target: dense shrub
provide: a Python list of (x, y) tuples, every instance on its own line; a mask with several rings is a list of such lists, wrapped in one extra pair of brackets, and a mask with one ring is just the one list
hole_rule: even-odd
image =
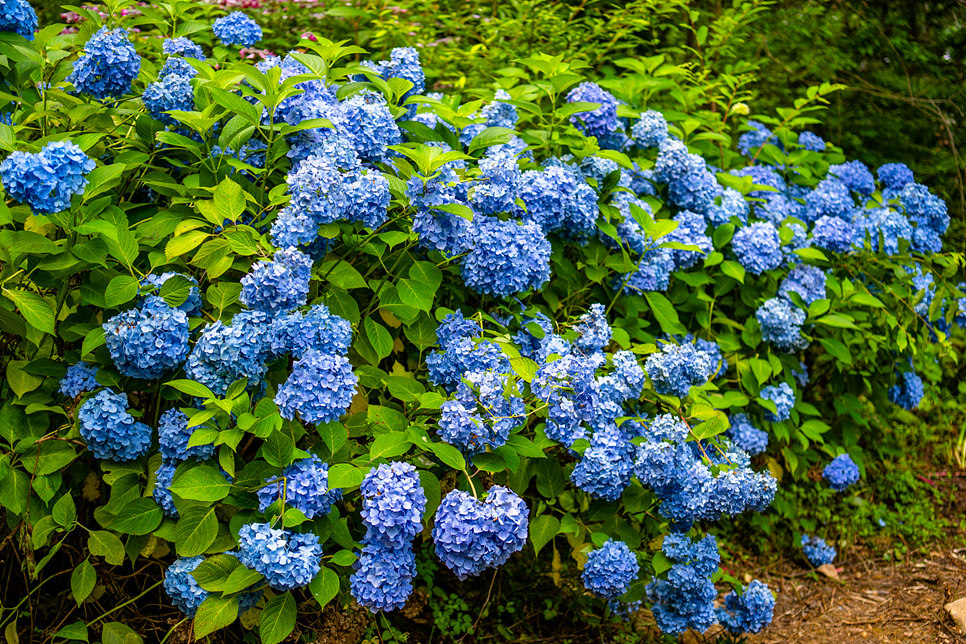
[[(240, 621), (276, 643), (293, 631), (298, 613), (350, 597), (373, 612), (401, 609), (418, 579), (417, 546), (432, 541), (438, 575), (479, 576), (517, 557), (570, 554), (587, 589), (618, 618), (649, 604), (659, 629), (674, 634), (719, 622), (733, 632), (756, 632), (770, 622), (774, 598), (759, 581), (713, 607), (723, 575), (709, 522), (770, 506), (780, 477), (800, 478), (820, 463), (835, 490), (848, 488), (891, 436), (847, 414), (848, 405), (917, 403), (915, 368), (949, 346), (948, 333), (962, 319), (961, 256), (939, 252), (948, 221), (945, 204), (899, 166), (871, 170), (805, 132), (835, 86), (815, 87), (776, 117), (742, 125), (736, 142), (721, 127), (742, 112), (733, 104), (722, 114), (656, 112), (638, 90), (669, 72), (659, 59), (626, 60), (624, 76), (597, 84), (581, 60), (534, 53), (509, 70), (483, 100), (428, 91), (417, 51), (396, 49), (357, 64), (358, 49), (313, 36), (283, 58), (239, 58), (262, 28), (238, 13), (210, 27), (211, 7), (138, 6), (136, 15), (112, 4), (104, 16), (87, 9), (75, 34), (52, 24), (33, 37), (3, 33), (5, 112), (0, 219), (5, 370), (0, 429), (4, 453), (0, 498), (10, 536), (37, 580), (52, 562), (71, 572), (71, 597), (81, 608), (111, 567), (145, 558), (165, 562), (156, 584), (193, 623), (198, 638)], [(93, 609), (61, 636), (86, 636)]]

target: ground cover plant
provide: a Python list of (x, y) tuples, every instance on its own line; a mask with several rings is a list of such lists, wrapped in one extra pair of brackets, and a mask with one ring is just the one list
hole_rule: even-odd
[[(656, 111), (648, 101), (663, 77), (683, 73), (661, 57), (621, 59), (622, 73), (598, 84), (585, 60), (536, 52), (501, 70), (495, 86), (434, 93), (416, 48), (369, 51), (308, 33), (283, 56), (251, 55), (269, 30), (246, 13), (184, 3), (75, 7), (73, 24), (39, 25), (23, 0), (6, 0), (0, 36), (2, 111), (0, 320), (4, 333), (0, 492), (13, 566), (0, 620), (8, 632), (76, 640), (163, 639), (189, 623), (194, 635), (282, 641), (330, 603), (356, 603), (374, 614), (369, 636), (390, 632), (416, 587), (431, 588), (442, 636), (469, 633), (458, 588), (525, 560), (545, 559), (602, 624), (639, 624), (642, 608), (668, 637), (718, 624), (735, 634), (760, 632), (771, 620), (775, 596), (765, 584), (722, 569), (714, 522), (770, 508), (779, 485), (821, 472), (823, 494), (843, 496), (896, 442), (887, 425), (871, 422), (865, 407), (913, 409), (923, 397), (922, 373), (937, 359), (956, 360), (950, 334), (966, 321), (961, 254), (943, 251), (947, 207), (898, 160), (872, 169), (810, 132), (835, 85), (819, 85), (774, 116), (744, 123), (740, 84), (705, 95), (716, 110)], [(835, 554), (821, 533), (794, 535), (817, 566)], [(133, 594), (120, 570), (142, 583)]]

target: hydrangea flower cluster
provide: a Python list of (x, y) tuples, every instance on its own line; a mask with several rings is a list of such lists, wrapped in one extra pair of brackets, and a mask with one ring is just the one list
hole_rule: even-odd
[(828, 481), (831, 488), (836, 491), (843, 491), (859, 480), (860, 474), (858, 466), (853, 462), (848, 454), (841, 454), (833, 459), (825, 468), (823, 472), (823, 477)]
[(313, 533), (297, 533), (291, 530), (273, 529), (269, 523), (251, 523), (243, 526), (239, 531), (238, 538), (239, 544), (238, 559), (245, 566), (262, 574), (271, 587), (280, 591), (291, 590), (309, 584), (320, 570), (322, 551), (318, 537)]
[(334, 314), (323, 304), (312, 305), (306, 312), (295, 311), (287, 315), (277, 317), (271, 324), (269, 342), (272, 355), (290, 354), (300, 359), (308, 349), (313, 349), (323, 353), (345, 355), (351, 343), (352, 329), (348, 321)]
[(285, 383), (279, 389), (275, 401), (283, 418), (294, 419), (297, 411), (303, 421), (316, 424), (334, 421), (347, 411), (355, 394), (358, 380), (348, 359), (340, 355), (324, 353), (314, 349), (308, 349), (293, 366), (292, 371)]
[(171, 600), (172, 604), (189, 617), (193, 617), (204, 600), (208, 597), (209, 593), (201, 587), (191, 573), (206, 559), (200, 556), (178, 558), (165, 570), (163, 587)]
[(567, 102), (582, 102), (595, 103), (600, 106), (589, 111), (577, 113), (570, 117), (573, 124), (588, 137), (596, 137), (600, 140), (606, 140), (618, 128), (617, 109), (618, 102), (615, 97), (595, 83), (591, 82), (583, 82), (569, 92), (566, 97)]
[(803, 535), (801, 540), (801, 544), (804, 553), (810, 564), (816, 568), (823, 565), (831, 564), (834, 560), (837, 553), (834, 547), (830, 546), (821, 538), (813, 536)]
[(461, 262), (462, 277), (465, 284), (477, 292), (503, 297), (539, 289), (549, 280), (551, 247), (549, 242), (535, 223), (512, 220), (503, 221), (493, 217), (479, 216), (474, 219), (474, 246)]
[(95, 163), (75, 143), (64, 141), (55, 141), (47, 144), (36, 154), (14, 151), (0, 164), (0, 172), (4, 189), (9, 196), (28, 205), (34, 213), (43, 214), (57, 213), (70, 208), (71, 195), (82, 195), (89, 181), (85, 176), (95, 168)]
[(188, 317), (184, 311), (170, 307), (160, 297), (152, 295), (145, 298), (141, 306), (118, 314), (103, 324), (106, 343), (116, 367), (123, 375), (148, 380), (155, 379), (178, 367), (188, 355), (189, 330)]
[(732, 245), (739, 263), (749, 272), (755, 275), (759, 275), (766, 271), (777, 268), (783, 263), (784, 257), (778, 232), (774, 225), (769, 222), (756, 222), (738, 230), (733, 237)]
[(443, 440), (458, 447), (467, 456), (472, 456), (490, 449), (495, 449), (505, 444), (512, 429), (520, 425), (526, 418), (525, 405), (518, 392), (508, 387), (509, 379), (491, 370), (480, 372), (468, 372), (457, 387), (455, 397), (443, 403), (439, 423), (439, 434)]
[(665, 236), (662, 241), (666, 243), (673, 242), (697, 247), (699, 250), (668, 249), (674, 264), (675, 270), (691, 268), (703, 257), (710, 253), (713, 249), (713, 241), (706, 235), (707, 223), (702, 215), (685, 210), (676, 215), (672, 220), (678, 223), (678, 227)]
[(440, 560), (462, 580), (480, 573), (489, 568), (495, 568), (506, 562), (512, 554), (522, 549), (528, 536), (529, 510), (524, 501), (512, 491), (502, 486), (497, 485), (490, 488), (485, 501), (481, 502), (466, 492), (454, 489), (442, 500), (436, 512), (432, 534), (436, 553)]
[(661, 351), (650, 355), (645, 362), (644, 369), (652, 381), (654, 388), (658, 393), (683, 398), (687, 397), (691, 387), (705, 384), (719, 370), (720, 354), (716, 356), (710, 352), (702, 349), (697, 345), (686, 341), (680, 345), (668, 342), (664, 344)]
[(661, 552), (674, 562), (665, 579), (655, 579), (646, 586), (647, 597), (652, 603), (652, 612), (659, 628), (665, 633), (677, 635), (691, 629), (703, 632), (712, 626), (717, 620), (714, 604), (717, 594), (711, 579), (720, 561), (715, 538), (709, 535), (694, 544), (686, 535), (670, 534), (665, 537)]
[(592, 304), (589, 311), (580, 317), (574, 329), (579, 335), (573, 346), (585, 353), (594, 353), (603, 350), (611, 340), (612, 334), (611, 328), (607, 321), (603, 304)]
[(188, 427), (188, 416), (178, 408), (173, 408), (166, 411), (160, 416), (158, 429), (160, 453), (165, 460), (176, 462), (183, 461), (193, 457), (200, 462), (206, 460), (214, 456), (215, 448), (214, 444), (198, 445), (189, 447), (188, 443), (194, 430)]
[(36, 13), (27, 0), (0, 0), (0, 32), (11, 32), (16, 33), (29, 40), (33, 40), (38, 21)]
[(546, 363), (539, 368), (531, 384), (531, 389), (536, 397), (549, 405), (547, 422), (545, 432), (547, 437), (568, 446), (577, 440), (586, 436), (586, 428), (582, 425), (595, 419), (600, 398), (600, 390), (595, 377), (596, 364), (585, 358), (577, 355), (568, 354), (555, 361)]
[(68, 368), (66, 373), (60, 382), (59, 392), (71, 398), (75, 398), (80, 395), (87, 392), (92, 391), (100, 386), (95, 378), (98, 372), (97, 367), (85, 362), (79, 362)]
[(851, 221), (835, 216), (822, 216), (814, 222), (811, 237), (813, 245), (838, 253), (846, 253), (852, 248), (855, 242), (856, 234), (855, 228)]
[(737, 143), (738, 150), (745, 156), (754, 157), (759, 153), (759, 149), (766, 144), (775, 145), (780, 145), (778, 138), (763, 124), (754, 120), (749, 120), (746, 125), (752, 128), (752, 129), (741, 134)]
[(105, 26), (100, 28), (85, 45), (86, 53), (73, 63), (73, 70), (68, 76), (66, 80), (74, 85), (79, 93), (88, 94), (97, 99), (115, 98), (130, 92), (134, 80), (140, 71), (141, 59), (128, 39), (127, 31), (123, 29), (108, 30)]
[(258, 23), (242, 12), (236, 11), (213, 21), (212, 30), (223, 46), (239, 45), (243, 47), (251, 47), (263, 38), (262, 30)]
[(361, 555), (350, 581), (353, 598), (372, 612), (401, 609), (412, 591), (412, 581), (416, 573), (415, 557), (411, 542), (422, 529), (422, 515), (425, 510), (426, 498), (415, 467), (409, 463), (393, 462), (380, 465), (368, 473), (360, 489), (363, 499), (362, 518), (367, 530)]
[(736, 447), (746, 452), (749, 456), (753, 456), (762, 453), (767, 449), (769, 438), (767, 433), (755, 427), (745, 414), (734, 414), (730, 419), (730, 427), (728, 431), (728, 436)]
[(649, 110), (640, 114), (639, 118), (632, 127), (632, 137), (636, 145), (647, 148), (660, 147), (669, 136), (668, 124), (663, 114), (654, 110)]
[(890, 401), (905, 409), (909, 410), (914, 409), (918, 406), (924, 395), (924, 390), (923, 381), (915, 371), (910, 370), (899, 372), (898, 382), (890, 388), (888, 393)]
[(609, 425), (595, 431), (585, 452), (571, 474), (571, 480), (575, 486), (587, 493), (592, 497), (612, 501), (618, 500), (630, 483), (632, 477), (635, 448), (623, 431), (615, 425)]
[(758, 580), (753, 580), (744, 590), (740, 597), (734, 590), (725, 597), (724, 607), (717, 609), (718, 620), (725, 628), (733, 633), (758, 633), (773, 620), (775, 601), (774, 596), (766, 584)]
[(308, 458), (298, 460), (284, 469), (280, 476), (269, 480), (265, 486), (258, 490), (259, 511), (264, 512), (274, 503), (283, 498), (286, 504), (299, 510), (309, 519), (328, 514), (332, 504), (342, 498), (342, 489), (329, 489), (328, 484), (329, 465), (321, 461), (318, 456), (313, 455)]
[[(541, 171), (533, 170), (525, 172), (520, 179), (517, 194), (527, 207), (526, 218), (537, 224), (544, 233), (558, 233), (562, 238), (583, 241), (596, 232), (596, 224), (598, 215), (597, 196), (594, 190), (569, 167), (552, 165)], [(510, 203), (515, 195), (509, 194)]]
[(585, 587), (599, 597), (608, 600), (616, 599), (628, 591), (631, 585), (638, 575), (640, 567), (636, 556), (623, 541), (608, 539), (601, 547), (588, 553), (587, 560), (582, 573), (582, 579)]
[(413, 95), (422, 94), (425, 90), (425, 75), (421, 66), (418, 51), (414, 47), (394, 48), (390, 54), (390, 60), (377, 62), (363, 60), (362, 64), (370, 68), (386, 80), (393, 78), (400, 78), (410, 82), (414, 85), (399, 98), (401, 103)]
[(774, 422), (781, 422), (787, 420), (791, 417), (791, 411), (795, 404), (795, 396), (794, 392), (788, 383), (783, 382), (776, 386), (772, 385), (762, 389), (760, 395), (764, 399), (770, 400), (775, 403), (777, 410), (775, 414), (767, 410), (765, 415), (767, 420)]
[(78, 413), (81, 437), (87, 442), (88, 448), (96, 458), (119, 462), (130, 461), (145, 455), (151, 447), (152, 429), (144, 423), (136, 422), (133, 417), (127, 410), (127, 394), (118, 394), (109, 389), (102, 389), (82, 405)]
[(466, 373), (492, 371), (498, 374), (506, 374), (510, 372), (509, 360), (497, 344), (487, 340), (479, 341), (482, 336), (482, 329), (478, 322), (465, 319), (461, 311), (457, 311), (445, 316), (436, 331), (440, 349), (432, 352), (426, 359), (430, 381), (439, 386), (444, 386), (450, 391), (455, 391)]
[[(682, 142), (667, 138), (658, 155), (654, 168), (655, 179), (668, 185), (668, 197), (671, 203), (683, 209), (699, 212), (705, 211), (714, 203), (717, 183), (713, 174), (709, 171), (703, 158), (696, 154), (691, 154)], [(701, 226), (702, 235), (705, 227)]]
[(178, 121), (166, 112), (173, 111), (193, 111), (195, 106), (193, 88), (191, 82), (191, 75), (175, 73), (169, 67), (166, 73), (162, 74), (158, 80), (148, 85), (142, 95), (142, 100), (152, 117), (168, 125), (177, 125)]
[(806, 312), (784, 297), (774, 297), (765, 301), (755, 314), (761, 330), (761, 335), (763, 340), (772, 344), (780, 350), (789, 353), (807, 347), (808, 342), (802, 333), (802, 327), (806, 318)]
[(827, 295), (826, 288), (826, 273), (815, 266), (800, 264), (792, 268), (781, 284), (778, 292), (779, 296), (791, 300), (789, 293), (794, 292), (800, 296), (807, 306), (818, 300), (825, 299)]
[(267, 369), (266, 362), (269, 355), (270, 322), (271, 318), (268, 314), (258, 311), (242, 311), (233, 317), (229, 326), (219, 320), (205, 327), (188, 357), (185, 371), (188, 377), (205, 385), (217, 395), (225, 395), (230, 384), (245, 377), (252, 388), (261, 381)]
[(201, 47), (187, 37), (166, 38), (162, 45), (162, 49), (165, 54), (169, 56), (175, 56), (192, 57), (201, 60), (205, 60), (205, 54)]
[(826, 149), (826, 142), (819, 136), (809, 131), (804, 131), (799, 134), (797, 143), (805, 149), (815, 152), (824, 152)]
[(305, 303), (311, 277), (312, 259), (295, 248), (286, 248), (276, 252), (271, 262), (258, 262), (246, 276), (241, 279), (242, 289), (239, 301), (249, 308), (271, 314), (286, 313)]

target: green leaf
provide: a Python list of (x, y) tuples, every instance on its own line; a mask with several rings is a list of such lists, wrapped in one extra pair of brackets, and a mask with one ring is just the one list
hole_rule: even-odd
[(652, 569), (653, 567), (655, 577), (668, 570), (673, 566), (673, 562), (659, 549), (655, 553), (652, 559)]
[(65, 494), (55, 503), (52, 509), (52, 517), (59, 526), (68, 527), (73, 523), (76, 518), (76, 508), (71, 494)]
[(520, 357), (510, 357), (510, 363), (513, 371), (525, 381), (529, 383), (535, 378), (538, 367), (537, 363), (530, 359), (522, 356)]
[(738, 262), (731, 260), (726, 260), (721, 265), (722, 272), (726, 275), (741, 283), (744, 283), (745, 271), (744, 267)]
[(54, 334), (55, 328), (55, 322), (54, 313), (47, 301), (39, 295), (28, 291), (16, 289), (3, 289), (3, 294), (16, 304), (21, 314), (28, 323), (35, 328), (45, 333)]
[(246, 200), (244, 192), (240, 185), (231, 179), (227, 177), (216, 187), (214, 194), (214, 199), (218, 214), (222, 219), (226, 219), (232, 221), (237, 221), (245, 211), (246, 205)]
[(80, 641), (89, 642), (88, 626), (82, 621), (78, 621), (67, 625), (57, 631), (54, 635), (55, 638), (61, 638), (73, 641)]
[(851, 317), (837, 314), (829, 314), (815, 320), (815, 323), (831, 327), (857, 329), (857, 327)]
[(364, 472), (359, 468), (350, 464), (343, 463), (334, 465), (329, 470), (328, 484), (330, 489), (343, 488), (343, 489), (356, 487), (361, 484), (365, 476)]
[(11, 360), (7, 365), (6, 371), (7, 381), (16, 396), (21, 397), (38, 388), (42, 383), (44, 379), (40, 376), (34, 375), (27, 372), (25, 368), (30, 362), (23, 360)]
[(265, 606), (262, 611), (259, 627), (259, 634), (262, 644), (277, 644), (286, 638), (294, 629), (296, 621), (296, 601), (289, 591), (272, 598)]
[(115, 307), (128, 302), (133, 299), (137, 295), (139, 287), (139, 283), (137, 279), (128, 275), (120, 275), (113, 278), (110, 282), (104, 295), (105, 302), (108, 307)]
[(199, 585), (204, 589), (210, 592), (220, 592), (224, 591), (229, 578), (233, 571), (242, 567), (237, 558), (226, 554), (222, 554), (206, 558), (190, 573)]
[(884, 308), (885, 306), (877, 297), (865, 292), (856, 292), (851, 296), (850, 301), (857, 304), (879, 308)]
[(88, 541), (88, 548), (91, 554), (103, 557), (108, 564), (113, 565), (122, 565), (125, 557), (125, 553), (123, 544), (119, 538), (111, 532), (104, 530), (91, 531)]
[(538, 462), (536, 469), (537, 475), (537, 487), (539, 492), (547, 499), (556, 499), (565, 489), (566, 480), (561, 465), (555, 460), (545, 459)]
[(393, 341), (390, 334), (386, 328), (379, 324), (370, 317), (364, 321), (364, 325), (366, 336), (374, 349), (380, 360), (390, 355), (393, 345)]
[(320, 571), (309, 585), (310, 590), (322, 609), (337, 595), (340, 589), (340, 584), (338, 574), (334, 571), (323, 566)]
[(225, 597), (218, 595), (209, 595), (198, 608), (193, 621), (195, 635), (195, 639), (200, 640), (212, 633), (233, 623), (238, 615), (238, 599), (234, 597)]
[(847, 345), (835, 338), (819, 338), (820, 342), (828, 353), (844, 364), (850, 365), (853, 363), (850, 350)]
[(163, 518), (163, 512), (153, 498), (142, 497), (130, 501), (123, 507), (109, 527), (114, 530), (123, 534), (140, 535), (149, 534), (159, 526)]
[(164, 383), (168, 386), (194, 397), (205, 398), (217, 398), (209, 388), (202, 384), (191, 380), (175, 380)]
[(424, 446), (431, 450), (443, 463), (457, 470), (466, 470), (466, 462), (461, 452), (455, 447), (447, 443), (424, 443)]
[(183, 499), (211, 502), (218, 501), (226, 497), (230, 491), (230, 484), (223, 474), (215, 467), (207, 465), (202, 465), (182, 472), (175, 476), (169, 490)]
[(503, 471), (507, 469), (507, 463), (499, 453), (495, 452), (484, 452), (473, 457), (473, 466), (480, 470), (492, 473)]
[(431, 312), (434, 299), (435, 299), (435, 291), (425, 284), (416, 280), (403, 278), (397, 285), (397, 292), (402, 303), (427, 312)]
[(333, 455), (345, 444), (348, 439), (348, 433), (344, 425), (338, 422), (333, 421), (328, 423), (321, 423), (316, 426), (316, 430), (329, 448)]
[(71, 575), (70, 581), (71, 593), (79, 607), (93, 590), (96, 583), (97, 577), (96, 572), (90, 561), (85, 559), (81, 564), (74, 569)]
[(388, 432), (377, 436), (370, 447), (370, 462), (379, 458), (390, 458), (402, 455), (408, 451), (410, 446), (407, 434), (404, 432)]
[(542, 548), (553, 539), (560, 529), (560, 521), (556, 517), (549, 515), (540, 515), (530, 522), (529, 531), (529, 535), (534, 548), (534, 554), (537, 555)]
[(291, 437), (286, 434), (282, 431), (274, 431), (268, 437), (262, 449), (262, 455), (269, 464), (276, 467), (283, 468), (291, 464), (293, 457), (295, 447)]
[(254, 570), (248, 568), (243, 565), (235, 568), (230, 574), (222, 589), (222, 593), (229, 594), (238, 593), (250, 587), (254, 584), (260, 582), (263, 578), (262, 574)]
[(142, 638), (132, 629), (126, 625), (119, 622), (109, 622), (103, 625), (102, 634), (102, 644), (143, 644)]
[(214, 542), (218, 534), (218, 522), (215, 512), (215, 507), (189, 507), (182, 515), (176, 526), (175, 533), (175, 538), (178, 554), (183, 557), (189, 557), (203, 554)]
[(644, 295), (649, 305), (663, 332), (669, 335), (682, 334), (687, 333), (687, 329), (681, 324), (677, 313), (673, 306), (667, 298), (660, 293), (654, 292), (645, 292)]
[(174, 308), (180, 307), (187, 300), (191, 293), (191, 289), (196, 287), (192, 282), (182, 275), (174, 275), (165, 280), (157, 294), (164, 299), (165, 303)]
[(411, 279), (428, 286), (434, 293), (442, 283), (443, 279), (442, 271), (434, 264), (430, 262), (421, 261), (417, 261), (409, 269), (408, 274)]

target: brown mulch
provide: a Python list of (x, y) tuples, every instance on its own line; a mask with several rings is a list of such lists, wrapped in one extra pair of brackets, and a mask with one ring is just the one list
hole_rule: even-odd
[(778, 593), (773, 624), (762, 633), (747, 639), (753, 644), (851, 644), (966, 643), (966, 636), (962, 635), (943, 609), (944, 604), (966, 596), (966, 550), (944, 550), (929, 553), (899, 564), (861, 559), (861, 555), (837, 564), (838, 579), (830, 578), (802, 571), (793, 564), (782, 565), (761, 577)]

